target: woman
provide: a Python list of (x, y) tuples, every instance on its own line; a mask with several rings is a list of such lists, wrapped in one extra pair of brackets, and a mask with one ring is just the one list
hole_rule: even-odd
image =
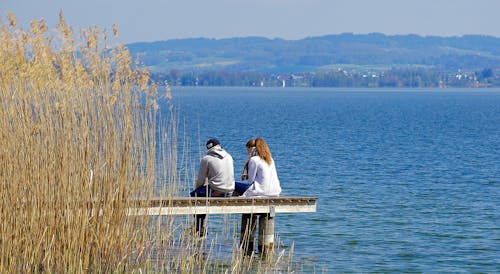
[(274, 162), (272, 158), (272, 155), (266, 142), (261, 138), (255, 138), (255, 154), (257, 155), (251, 157), (248, 163), (248, 179), (249, 185), (242, 195), (244, 197), (267, 196), (279, 196), (281, 189), (279, 180)]
[[(251, 150), (247, 147), (250, 157), (248, 164), (248, 180), (249, 184), (236, 183), (236, 189), (241, 191), (244, 190), (243, 197), (267, 196), (279, 196), (281, 189), (274, 162), (270, 151), (265, 141), (261, 138), (255, 138), (255, 155), (251, 157)], [(242, 224), (243, 228), (240, 237), (240, 246), (246, 251), (246, 255), (251, 256), (254, 251), (254, 236), (257, 222), (257, 216), (259, 219), (259, 231), (264, 229), (266, 222), (262, 221), (267, 218), (267, 214), (242, 214)], [(262, 254), (264, 246), (259, 243), (258, 248), (259, 252)], [(238, 188), (244, 185), (245, 187), (241, 189)]]

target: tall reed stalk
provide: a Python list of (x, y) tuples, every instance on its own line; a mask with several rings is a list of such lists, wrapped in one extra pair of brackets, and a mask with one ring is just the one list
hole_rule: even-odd
[[(8, 13), (7, 24), (0, 25), (0, 273), (77, 272), (189, 272), (202, 271), (241, 273), (252, 269), (252, 260), (244, 259), (238, 249), (238, 238), (233, 230), (234, 250), (228, 266), (219, 266), (206, 260), (214, 246), (193, 237), (186, 228), (191, 226), (189, 218), (153, 218), (146, 216), (127, 216), (126, 212), (138, 198), (148, 201), (154, 194), (168, 198), (180, 195), (185, 181), (191, 181), (187, 158), (178, 158), (177, 127), (172, 109), (170, 121), (157, 121), (157, 85), (150, 82), (148, 72), (135, 64), (125, 46), (109, 46), (107, 33), (95, 28), (83, 29), (78, 35), (70, 28), (61, 14), (55, 32), (51, 32), (43, 20), (31, 22), (31, 28), (27, 31), (17, 27), (15, 16)], [(275, 268), (276, 263), (258, 265), (252, 272), (266, 272)], [(158, 185), (164, 186), (162, 191), (154, 191)], [(167, 85), (167, 98), (171, 96)]]
[(133, 269), (141, 264), (141, 251), (146, 248), (146, 217), (126, 217), (125, 211), (135, 197), (149, 197), (154, 178), (156, 85), (149, 85), (148, 72), (133, 67), (127, 48), (120, 46), (109, 50), (106, 41), (106, 34), (96, 29), (86, 29), (77, 39), (61, 15), (56, 35), (51, 35), (44, 21), (32, 21), (30, 31), (24, 31), (16, 27), (15, 16), (8, 14), (9, 24), (0, 26), (0, 216), (0, 272), (37, 272), (46, 270), (58, 272), (75, 271), (109, 272), (119, 269)]

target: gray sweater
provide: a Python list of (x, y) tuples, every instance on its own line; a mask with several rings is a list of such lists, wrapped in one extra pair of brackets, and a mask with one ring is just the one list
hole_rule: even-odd
[(229, 153), (222, 149), (220, 145), (217, 145), (210, 149), (207, 153), (208, 154), (201, 159), (198, 175), (195, 186), (195, 188), (201, 187), (206, 183), (214, 190), (226, 193), (234, 191), (235, 182), (234, 177), (234, 172), (233, 159)]

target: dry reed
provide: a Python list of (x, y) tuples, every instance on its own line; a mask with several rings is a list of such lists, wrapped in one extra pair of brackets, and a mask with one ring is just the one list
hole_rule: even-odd
[[(214, 266), (198, 255), (208, 249), (208, 257), (213, 246), (193, 238), (185, 228), (190, 226), (188, 219), (126, 216), (125, 212), (136, 198), (149, 199), (159, 180), (164, 187), (160, 194), (165, 197), (178, 196), (182, 188), (182, 182), (191, 178), (178, 170), (189, 170), (186, 159), (178, 159), (177, 128), (171, 109), (172, 120), (158, 127), (162, 122), (157, 120), (157, 85), (151, 82), (147, 71), (134, 64), (125, 46), (109, 47), (107, 34), (96, 28), (85, 29), (77, 36), (61, 15), (54, 35), (43, 21), (32, 21), (30, 30), (26, 31), (18, 28), (14, 14), (7, 14), (8, 24), (0, 24), (0, 221), (0, 273), (35, 272), (184, 272), (204, 271), (240, 273), (248, 271), (252, 265), (239, 254), (237, 243), (229, 267)], [(260, 264), (253, 272), (269, 272), (268, 265)], [(113, 25), (113, 34), (119, 33)]]
[(130, 56), (123, 46), (109, 51), (98, 29), (86, 29), (77, 40), (61, 14), (56, 36), (51, 35), (44, 21), (32, 21), (30, 30), (26, 31), (16, 28), (15, 16), (9, 14), (9, 25), (0, 25), (0, 80), (0, 186), (1, 190), (0, 233), (0, 272), (38, 272), (46, 270), (58, 272), (75, 271), (109, 272), (119, 269), (133, 269), (141, 265), (141, 251), (146, 248), (147, 233), (143, 228), (147, 223), (146, 217), (125, 217), (125, 211), (135, 196), (149, 197), (154, 172), (155, 136), (154, 128), (156, 87), (148, 85), (147, 71), (132, 69)]

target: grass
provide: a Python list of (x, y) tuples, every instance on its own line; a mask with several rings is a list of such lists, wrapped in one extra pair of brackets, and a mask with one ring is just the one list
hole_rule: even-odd
[(222, 68), (229, 66), (235, 65), (240, 63), (240, 60), (232, 58), (221, 58), (211, 57), (209, 58), (196, 58), (192, 61), (175, 61), (169, 60), (165, 62), (161, 62), (154, 65), (148, 67), (152, 73), (156, 73), (167, 72), (173, 69), (182, 70), (188, 70), (192, 69), (197, 70), (209, 69)]
[[(210, 240), (205, 242), (193, 237), (188, 228), (192, 225), (190, 218), (152, 218), (145, 216), (126, 216), (126, 209), (138, 198), (149, 200), (155, 194), (166, 198), (179, 196), (192, 179), (186, 151), (178, 151), (176, 115), (171, 107), (169, 117), (158, 118), (158, 85), (150, 81), (148, 72), (132, 60), (126, 47), (120, 45), (110, 46), (108, 34), (96, 28), (83, 29), (77, 35), (61, 15), (56, 30), (49, 30), (44, 21), (32, 21), (30, 30), (18, 29), (14, 14), (7, 14), (7, 23), (0, 26), (0, 220), (0, 273), (81, 272), (103, 273), (118, 272), (201, 272), (243, 273), (249, 271), (260, 273), (291, 270), (291, 258), (280, 253), (271, 260), (257, 261), (242, 256), (239, 248), (236, 219), (227, 218), (215, 226), (222, 227), (223, 235), (231, 235), (231, 258), (224, 262), (215, 258), (220, 240), (217, 232)], [(164, 96), (168, 101), (171, 97), (167, 86)], [(114, 26), (113, 36), (119, 31)]]

